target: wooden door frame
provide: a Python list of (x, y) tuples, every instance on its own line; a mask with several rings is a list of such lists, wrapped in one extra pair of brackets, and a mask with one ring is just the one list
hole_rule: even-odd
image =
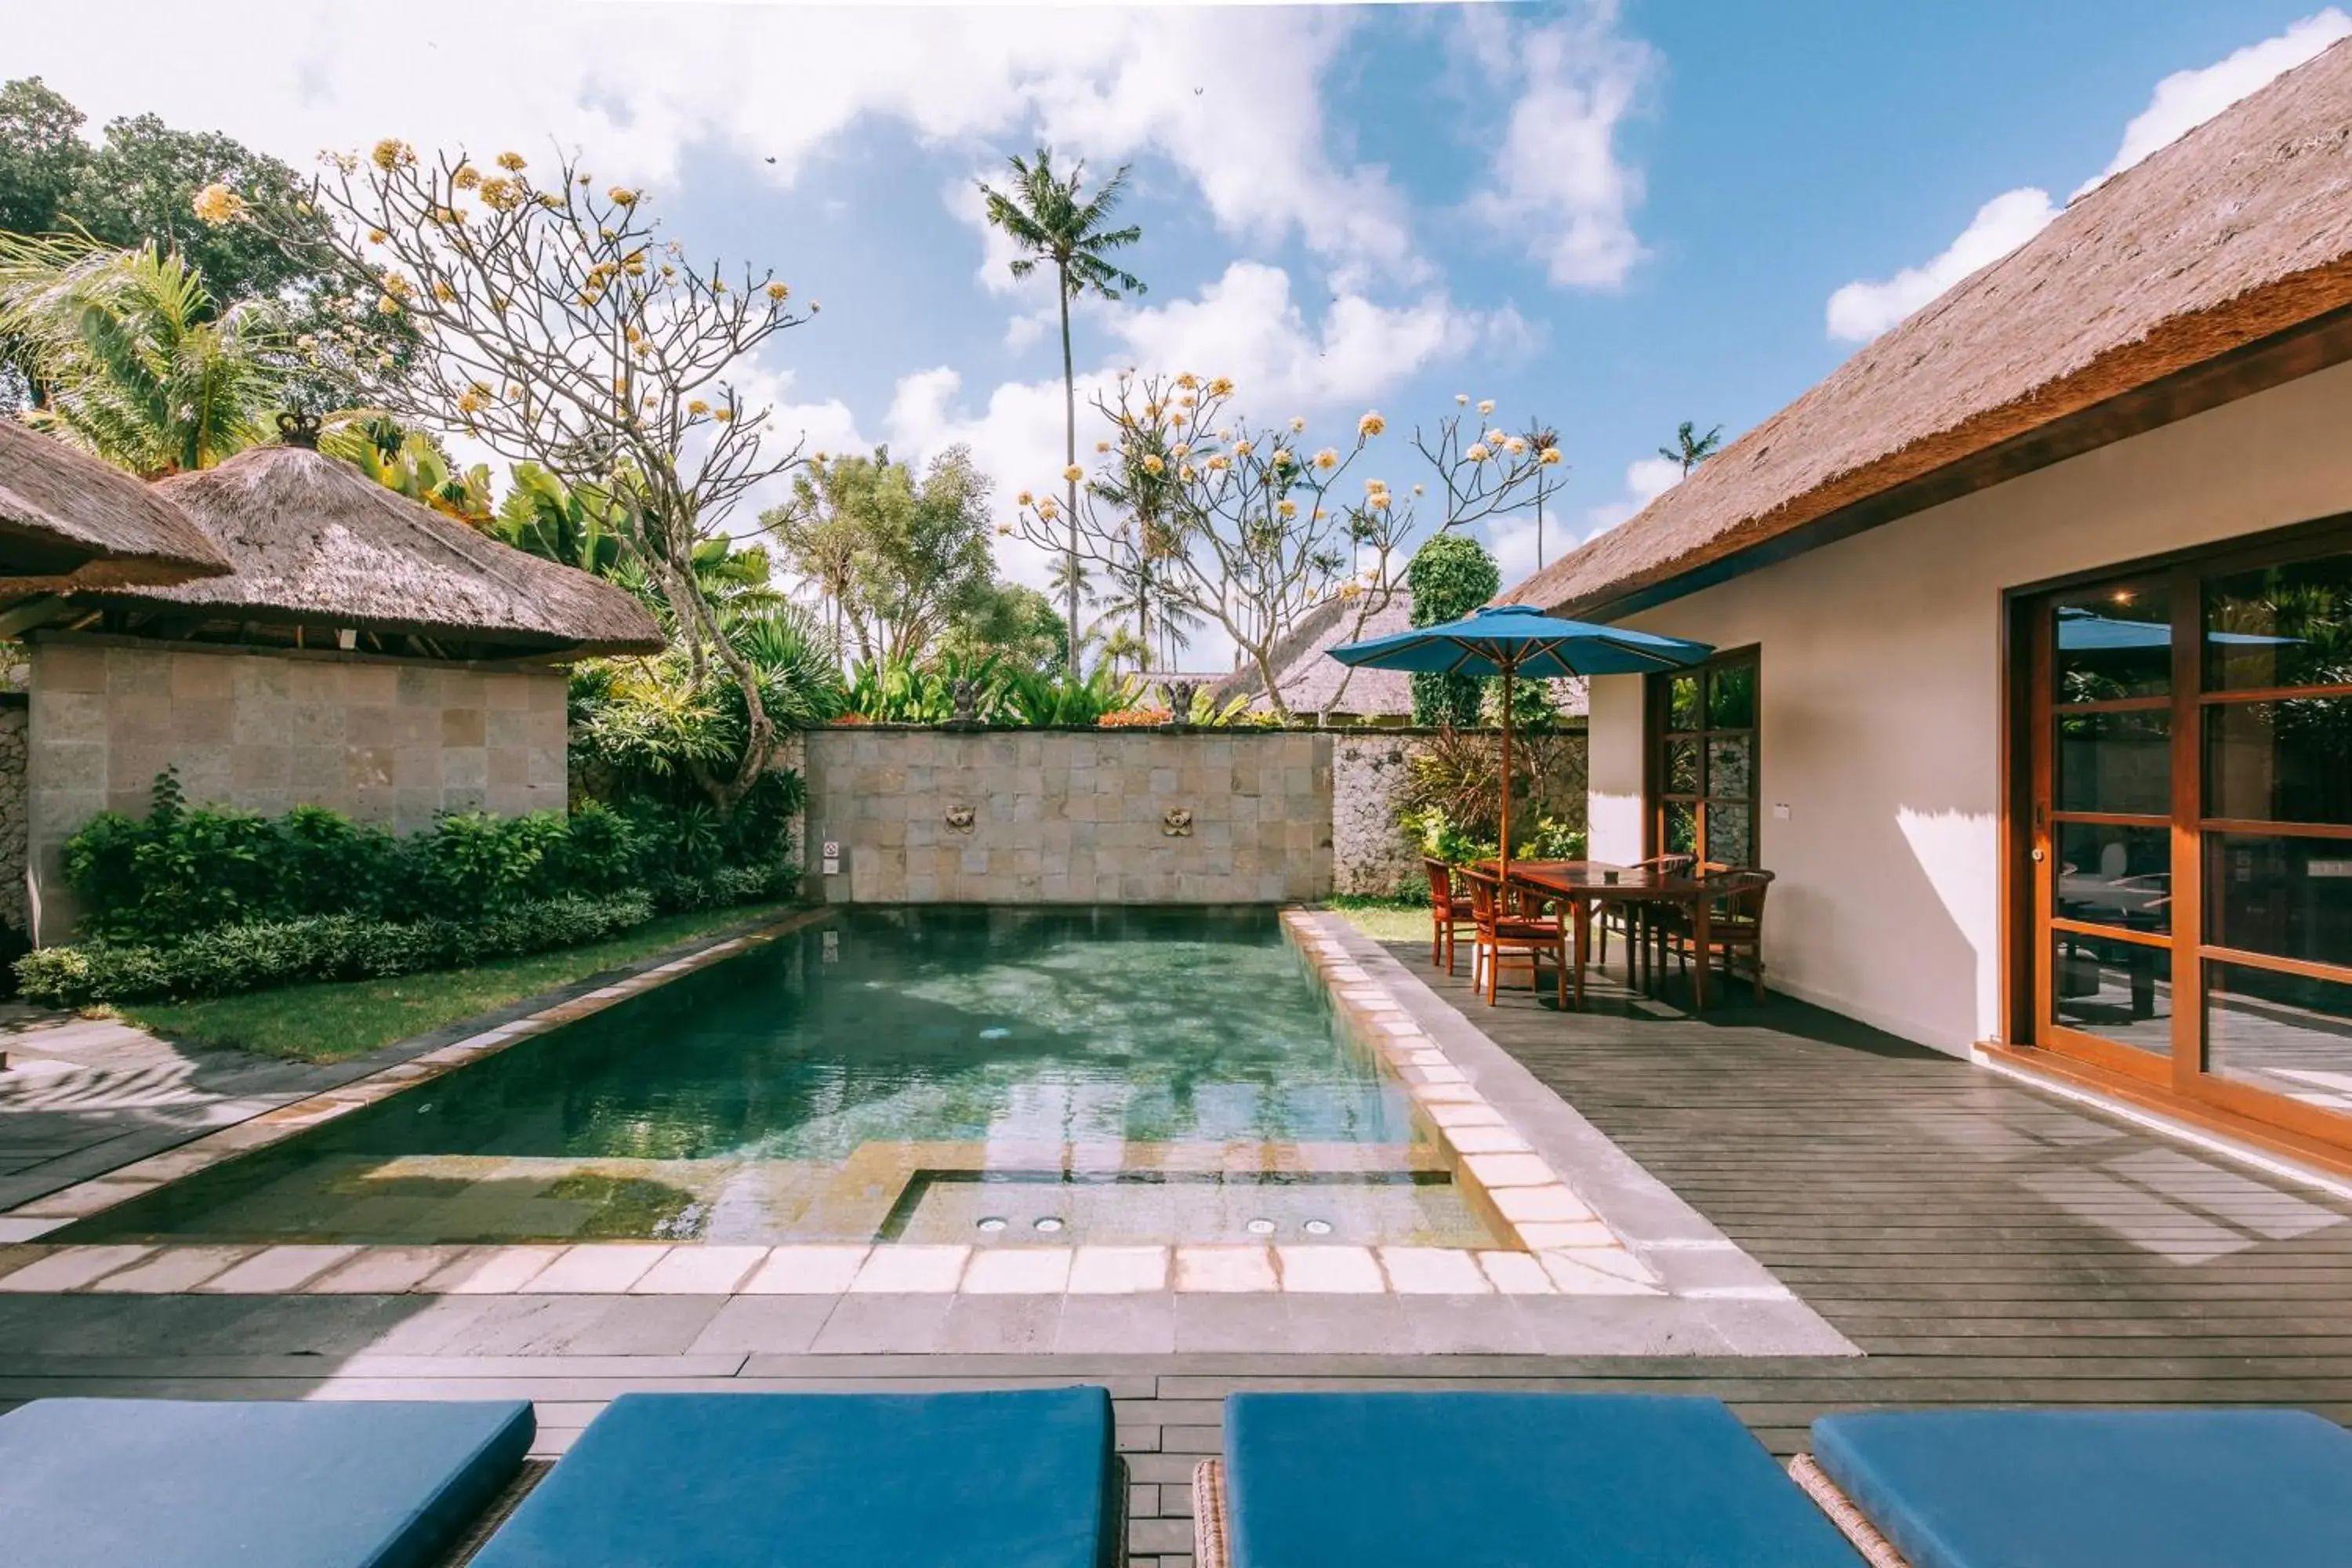
[[(1644, 677), (1643, 721), (1643, 856), (1648, 859), (1665, 853), (1663, 822), (1665, 805), (1663, 752), (1670, 707), (1671, 680), (1676, 676), (1697, 673), (1702, 677), (1700, 700), (1704, 709), (1710, 692), (1706, 678), (1718, 668), (1744, 663), (1755, 668), (1753, 720), (1745, 732), (1750, 737), (1750, 860), (1754, 865), (1764, 865), (1762, 826), (1765, 815), (1761, 751), (1764, 708), (1761, 643), (1749, 643), (1716, 652), (1700, 664), (1677, 670), (1655, 672)], [(1702, 792), (1695, 811), (1696, 845), (1703, 852), (1706, 839), (1705, 804), (1710, 796)], [(1696, 733), (1701, 736), (1701, 783), (1706, 784), (1706, 736), (1717, 732), (1704, 727)]]
[[(2209, 940), (2203, 886), (2205, 835), (2221, 829), (2204, 814), (2204, 710), (2211, 704), (2202, 672), (2203, 584), (2216, 576), (2352, 549), (2352, 513), (2342, 513), (2232, 539), (2120, 562), (2005, 589), (2000, 603), (2002, 714), (1999, 747), (2003, 784), (1999, 844), (2002, 1047), (2037, 1050), (2165, 1089), (2180, 1101), (2266, 1122), (2340, 1145), (2352, 1142), (2352, 1114), (2333, 1112), (2206, 1070), (2206, 964), (2232, 959)], [(2165, 579), (2170, 594), (2173, 635), (2171, 679), (2172, 1045), (2168, 1059), (2066, 1029), (2068, 1050), (2054, 1050), (2042, 1004), (2049, 937), (2044, 881), (2032, 855), (2053, 837), (2033, 816), (2038, 803), (2055, 799), (2047, 748), (2037, 744), (2052, 721), (2052, 672), (2038, 605), (2059, 593), (2132, 577)], [(2276, 824), (2247, 824), (2250, 832), (2273, 832)], [(2304, 836), (2352, 837), (2338, 828), (2315, 834)]]

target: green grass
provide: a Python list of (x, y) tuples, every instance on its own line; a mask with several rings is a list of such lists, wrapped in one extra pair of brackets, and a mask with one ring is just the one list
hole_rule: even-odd
[(178, 1040), (309, 1063), (339, 1062), (629, 963), (694, 937), (782, 914), (792, 906), (779, 902), (662, 917), (600, 944), (499, 960), (465, 970), (427, 973), (383, 980), (308, 984), (184, 1003), (125, 1004), (110, 1010), (128, 1023)]
[(1424, 899), (1412, 900), (1355, 895), (1334, 895), (1327, 903), (1370, 938), (1381, 942), (1426, 941), (1431, 931), (1428, 901)]

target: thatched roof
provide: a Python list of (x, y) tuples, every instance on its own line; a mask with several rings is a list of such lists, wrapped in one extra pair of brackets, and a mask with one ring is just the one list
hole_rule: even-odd
[(1627, 523), (1586, 543), (1502, 596), (1570, 613), (1621, 613), (1700, 585), (1731, 556), (1788, 535), (1780, 550), (1874, 523), (2198, 409), (2200, 401), (2169, 394), (2193, 375), (2204, 407), (2260, 387), (2251, 379), (2214, 392), (2213, 361), (2266, 353), (2283, 334), (2329, 333), (2327, 352), (2293, 362), (2281, 353), (2269, 384), (2342, 356), (2336, 313), (2352, 307), (2352, 43), (2340, 43), (2072, 205), (2034, 240), (1969, 278), (1859, 352), (1822, 383), (1731, 445)]
[(387, 489), (342, 462), (298, 446), (251, 448), (208, 470), (173, 476), (154, 487), (216, 542), (235, 568), (226, 577), (105, 596), (111, 603), (193, 615), (215, 619), (340, 627), (422, 638), (457, 647), (587, 653), (659, 650), (665, 641), (655, 621), (631, 594), (589, 574), (516, 551), (440, 512)]
[(34, 432), (0, 415), (0, 595), (90, 587), (173, 584), (229, 572), (229, 563), (217, 547), (167, 500), (136, 479), (60, 441)]
[[(1372, 717), (1399, 717), (1412, 712), (1410, 676), (1399, 671), (1365, 668), (1352, 669), (1325, 656), (1328, 648), (1344, 642), (1377, 637), (1410, 628), (1410, 597), (1399, 591), (1358, 624), (1361, 602), (1334, 597), (1309, 609), (1273, 654), (1279, 689), (1290, 713), (1300, 715), (1338, 711)], [(1245, 665), (1218, 685), (1215, 695), (1221, 704), (1237, 695), (1252, 696), (1254, 708), (1265, 708), (1264, 683), (1255, 665)]]

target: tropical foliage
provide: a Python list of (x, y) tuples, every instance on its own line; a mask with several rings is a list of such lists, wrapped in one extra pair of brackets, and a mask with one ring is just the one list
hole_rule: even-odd
[(209, 467), (263, 438), (268, 416), (282, 405), (291, 379), (282, 311), (268, 300), (246, 300), (219, 310), (198, 273), (182, 255), (152, 247), (121, 251), (84, 236), (26, 237), (0, 234), (0, 329), (42, 394), (27, 420), (144, 478)]
[[(1492, 599), (1501, 586), (1497, 564), (1483, 545), (1467, 534), (1446, 532), (1431, 538), (1414, 552), (1405, 570), (1405, 583), (1411, 596), (1411, 621), (1415, 627), (1437, 625), (1471, 614)], [(1471, 725), (1479, 721), (1485, 680), (1478, 677), (1439, 672), (1415, 672), (1411, 678), (1414, 722), (1425, 725)]]

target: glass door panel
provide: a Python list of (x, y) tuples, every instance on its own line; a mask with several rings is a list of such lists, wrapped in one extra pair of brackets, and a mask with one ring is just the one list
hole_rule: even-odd
[(2053, 983), (2053, 1016), (2057, 1026), (2158, 1058), (2168, 1058), (2172, 1049), (2171, 953), (2166, 948), (2063, 930), (2053, 933), (2052, 974)]

